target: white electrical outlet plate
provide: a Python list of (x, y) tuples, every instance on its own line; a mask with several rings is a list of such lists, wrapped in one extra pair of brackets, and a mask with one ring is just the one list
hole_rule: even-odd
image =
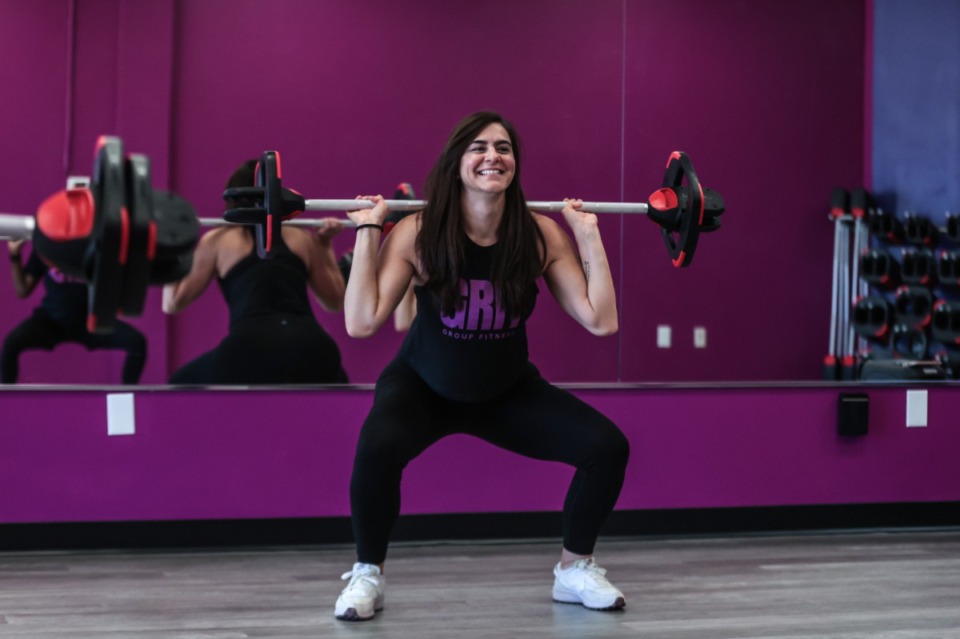
[(694, 342), (694, 347), (702, 349), (707, 347), (707, 336), (706, 327), (699, 326), (694, 328), (693, 336)]
[(107, 395), (107, 425), (108, 435), (135, 435), (134, 395), (131, 393), (116, 393)]
[(928, 414), (928, 394), (926, 390), (908, 390), (906, 398), (906, 427), (926, 427)]
[(658, 348), (671, 348), (671, 327), (668, 325), (658, 325), (657, 330), (657, 344)]

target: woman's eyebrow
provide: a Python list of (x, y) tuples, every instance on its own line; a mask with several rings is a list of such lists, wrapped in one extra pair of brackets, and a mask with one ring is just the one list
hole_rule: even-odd
[(509, 139), (499, 139), (491, 141), (485, 139), (479, 138), (471, 142), (471, 146), (476, 145), (485, 145), (492, 144), (496, 146), (506, 145), (512, 147), (512, 144)]

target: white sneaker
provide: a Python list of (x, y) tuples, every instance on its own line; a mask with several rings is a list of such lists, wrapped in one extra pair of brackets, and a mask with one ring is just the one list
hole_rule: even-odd
[(342, 620), (357, 621), (372, 619), (377, 611), (381, 610), (384, 606), (385, 577), (381, 573), (380, 568), (376, 565), (360, 563), (355, 563), (352, 569), (341, 576), (343, 580), (349, 579), (349, 583), (342, 591), (336, 602), (335, 609), (335, 617)]
[(579, 603), (590, 609), (601, 610), (614, 610), (624, 608), (626, 604), (623, 593), (611, 584), (605, 577), (606, 570), (598, 566), (592, 557), (578, 560), (567, 569), (561, 569), (559, 562), (554, 569), (555, 580), (553, 588), (553, 600), (562, 603)]

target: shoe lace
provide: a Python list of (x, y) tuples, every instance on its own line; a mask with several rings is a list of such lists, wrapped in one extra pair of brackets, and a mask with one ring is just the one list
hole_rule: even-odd
[(595, 563), (593, 558), (578, 560), (575, 564), (576, 568), (583, 571), (585, 577), (598, 584), (605, 585), (609, 583), (605, 578), (606, 570)]
[(346, 588), (349, 590), (365, 586), (376, 588), (378, 586), (377, 573), (369, 569), (354, 569), (344, 573), (341, 577), (342, 580), (350, 580)]

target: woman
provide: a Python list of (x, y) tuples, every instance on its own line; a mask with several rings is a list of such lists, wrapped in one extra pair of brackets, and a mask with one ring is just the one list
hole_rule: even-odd
[[(341, 310), (345, 285), (330, 241), (341, 229), (338, 221), (331, 218), (313, 235), (300, 228), (283, 226), (275, 257), (261, 260), (256, 254), (253, 227), (245, 226), (220, 227), (205, 234), (198, 243), (190, 272), (182, 281), (164, 286), (163, 311), (170, 314), (179, 313), (198, 297), (213, 279), (217, 279), (230, 311), (229, 333), (215, 349), (186, 364), (170, 377), (171, 384), (282, 384), (341, 383), (347, 381), (337, 345), (316, 320), (307, 293), (307, 286), (324, 309), (333, 312)], [(239, 167), (227, 182), (227, 188), (253, 185), (257, 160), (249, 160)], [(228, 209), (243, 204), (228, 202)]]
[(581, 212), (579, 200), (568, 200), (562, 214), (575, 236), (577, 247), (555, 221), (527, 210), (519, 179), (520, 157), (514, 128), (496, 113), (480, 112), (467, 118), (456, 127), (428, 180), (428, 205), (423, 212), (401, 220), (378, 249), (387, 208), (381, 196), (363, 197), (375, 206), (348, 213), (358, 226), (351, 274), (345, 297), (345, 319), (349, 335), (362, 338), (378, 331), (413, 282), (417, 303), (416, 317), (398, 355), (377, 380), (374, 402), (359, 437), (351, 485), (351, 506), (358, 561), (344, 577), (350, 581), (336, 602), (335, 617), (346, 620), (368, 620), (383, 606), (384, 568), (390, 531), (400, 512), (400, 478), (406, 464), (443, 436), (463, 432), (532, 458), (565, 462), (577, 469), (564, 504), (563, 547), (554, 574), (553, 600), (600, 609), (619, 609), (625, 605), (623, 594), (608, 582), (592, 556), (601, 525), (614, 506), (621, 488), (629, 451), (627, 439), (611, 421), (570, 394), (547, 383), (528, 359), (525, 325), (537, 297), (536, 279), (542, 277), (564, 310), (595, 335), (611, 335), (618, 329), (615, 293), (595, 214)]

